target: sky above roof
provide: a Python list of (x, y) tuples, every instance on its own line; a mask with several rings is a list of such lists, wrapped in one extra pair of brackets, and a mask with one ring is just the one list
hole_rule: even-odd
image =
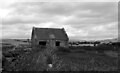
[(107, 2), (94, 2), (96, 1), (90, 2), (54, 2), (56, 1), (52, 2), (45, 1), (47, 2), (42, 2), (32, 1), (32, 0), (28, 2), (27, 0), (23, 2), (19, 2), (16, 0), (11, 0), (9, 3), (9, 0), (6, 2), (4, 0), (0, 7), (0, 16), (2, 16), (2, 25), (0, 31), (2, 31), (2, 35), (0, 38), (30, 38), (32, 29), (33, 26), (42, 28), (65, 28), (65, 30), (71, 40), (96, 40), (113, 38), (117, 38), (118, 36), (118, 2), (114, 2), (111, 0)]

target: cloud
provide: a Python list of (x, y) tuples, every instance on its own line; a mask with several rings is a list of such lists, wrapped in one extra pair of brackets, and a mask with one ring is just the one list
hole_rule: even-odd
[[(4, 32), (3, 36), (7, 38), (21, 38), (19, 37), (25, 38), (29, 38), (31, 34), (31, 30), (33, 26), (39, 27), (56, 28), (62, 28), (64, 27), (70, 38), (71, 39), (80, 39), (78, 40), (85, 39), (95, 39), (112, 38), (117, 37), (117, 25), (118, 11), (117, 9), (118, 7), (116, 2), (67, 2), (69, 3), (65, 2), (22, 2), (18, 3), (20, 2), (10, 5), (7, 9), (9, 10), (10, 8), (10, 10), (5, 17), (2, 22), (3, 24), (3, 32)], [(12, 29), (14, 30), (10, 31), (8, 31)], [(11, 32), (12, 34), (9, 33)], [(20, 34), (22, 35), (19, 35)]]

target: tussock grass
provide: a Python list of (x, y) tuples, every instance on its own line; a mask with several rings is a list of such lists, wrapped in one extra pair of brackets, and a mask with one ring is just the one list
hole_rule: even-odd
[[(19, 53), (17, 57), (13, 57), (14, 60), (8, 61), (4, 56), (4, 67), (3, 65), (4, 71), (94, 71), (92, 70), (97, 71), (111, 71), (111, 70), (113, 71), (117, 69), (117, 61), (116, 63), (117, 58), (115, 58), (109, 57), (102, 53), (101, 54), (97, 53), (98, 54), (94, 53), (89, 52), (91, 51), (87, 52), (89, 51), (83, 48), (90, 48), (88, 47), (82, 47), (82, 50), (81, 47), (68, 47), (70, 48), (58, 47), (54, 48), (50, 47), (37, 46), (32, 48), (30, 47), (28, 47), (32, 49), (31, 50), (25, 51), (23, 50), (26, 48), (28, 48), (23, 46), (21, 47), (17, 47), (18, 50), (12, 51), (15, 53)], [(52, 68), (48, 68), (47, 62), (47, 58), (50, 56), (52, 58), (52, 62), (53, 66)]]

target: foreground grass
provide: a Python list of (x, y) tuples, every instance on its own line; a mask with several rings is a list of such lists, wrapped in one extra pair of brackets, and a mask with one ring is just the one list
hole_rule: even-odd
[[(34, 48), (31, 50), (26, 51), (22, 50), (18, 50), (19, 54), (18, 56), (14, 57), (10, 60), (6, 60), (3, 62), (5, 62), (3, 67), (4, 71), (113, 71), (117, 70), (117, 58), (111, 57), (104, 54), (100, 54), (90, 53), (86, 51), (82, 51), (81, 53), (81, 50), (74, 52), (69, 51), (71, 50), (65, 50), (64, 47), (62, 51), (60, 48), (55, 48), (58, 50), (54, 52), (51, 56), (53, 59), (52, 64), (53, 62), (53, 67), (51, 68), (50, 69), (46, 63), (48, 53), (48, 49), (46, 47), (42, 47), (40, 48)], [(21, 48), (18, 49), (24, 49), (27, 47)]]
[(70, 61), (75, 64), (79, 66), (77, 67), (78, 69), (87, 70), (93, 70), (102, 71), (100, 70), (104, 71), (105, 70), (106, 71), (113, 70), (113, 71), (117, 69), (117, 58), (113, 58), (106, 56), (107, 57), (94, 54), (93, 56), (93, 54), (79, 53), (69, 53), (65, 55), (62, 55), (62, 53), (58, 55), (63, 56), (61, 57), (65, 59), (63, 60)]

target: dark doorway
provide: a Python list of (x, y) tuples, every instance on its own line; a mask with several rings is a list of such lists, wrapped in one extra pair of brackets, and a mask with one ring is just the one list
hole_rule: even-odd
[(46, 41), (39, 41), (39, 45), (46, 46)]
[(56, 46), (60, 46), (60, 42), (58, 41), (56, 41)]

